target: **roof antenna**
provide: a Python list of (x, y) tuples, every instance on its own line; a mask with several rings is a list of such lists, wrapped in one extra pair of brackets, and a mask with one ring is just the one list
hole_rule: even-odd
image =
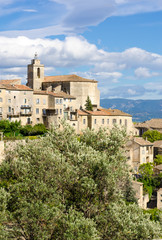
[(35, 52), (34, 59), (38, 59), (38, 55), (37, 52)]

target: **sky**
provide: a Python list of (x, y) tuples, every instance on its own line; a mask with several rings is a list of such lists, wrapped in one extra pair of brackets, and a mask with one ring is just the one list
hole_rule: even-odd
[(0, 79), (8, 79), (21, 78), (23, 84), (26, 84), (27, 74), (27, 67), (36, 52), (38, 57), (45, 66), (45, 76), (53, 75), (76, 74), (86, 78), (98, 80), (98, 87), (101, 93), (101, 98), (118, 98), (141, 99), (162, 99), (162, 0), (60, 0), (0, 0)]

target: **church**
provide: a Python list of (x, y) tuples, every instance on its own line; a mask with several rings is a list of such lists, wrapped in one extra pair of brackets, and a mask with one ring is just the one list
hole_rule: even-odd
[[(132, 121), (132, 116), (117, 109), (103, 109), (100, 105), (100, 93), (97, 86), (97, 81), (80, 77), (81, 76), (73, 75), (47, 76), (44, 75), (44, 66), (37, 57), (35, 54), (35, 58), (31, 60), (31, 64), (28, 65), (27, 72), (27, 82), (26, 86), (21, 84), (20, 79), (6, 80), (0, 80), (0, 119), (7, 119), (11, 121), (21, 120), (22, 125), (30, 124), (34, 125), (38, 123), (43, 123), (48, 129), (51, 124), (59, 126), (61, 119), (65, 119), (67, 123), (73, 127), (78, 134), (87, 128), (98, 130), (101, 127), (105, 127), (111, 129), (114, 125), (123, 126), (126, 128), (128, 134), (136, 134)], [(93, 110), (89, 111), (85, 109), (85, 104), (88, 96), (92, 103)]]

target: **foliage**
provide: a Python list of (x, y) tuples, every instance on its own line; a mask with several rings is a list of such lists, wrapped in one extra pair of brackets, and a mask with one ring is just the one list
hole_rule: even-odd
[(161, 179), (160, 176), (153, 176), (154, 173), (153, 168), (153, 164), (151, 163), (143, 163), (145, 164), (141, 164), (139, 168), (139, 173), (143, 176), (138, 180), (144, 184), (144, 190), (146, 193), (150, 193), (149, 194), (150, 199), (152, 194), (155, 188), (160, 186)]
[(153, 209), (143, 210), (144, 213), (149, 213), (150, 215), (150, 219), (153, 221), (157, 221), (161, 223), (162, 225), (162, 211), (156, 208)]
[(91, 111), (93, 111), (93, 108), (91, 100), (88, 95), (85, 105), (85, 109)]
[(156, 158), (154, 160), (155, 165), (159, 165), (162, 164), (162, 155), (158, 155), (160, 154), (156, 155)]
[(133, 202), (133, 196), (126, 159), (123, 154), (123, 149), (125, 141), (125, 132), (115, 128), (107, 134), (105, 130), (100, 130), (96, 132), (88, 130), (83, 133), (79, 140), (73, 129), (68, 126), (64, 126), (64, 130), (52, 129), (45, 137), (38, 139), (34, 142), (30, 141), (23, 145), (18, 146), (16, 150), (7, 154), (5, 161), (1, 164), (0, 175), (0, 185), (3, 192), (3, 201), (0, 200), (0, 215), (3, 211), (4, 220), (2, 219), (0, 234), (6, 234), (4, 239), (47, 240), (107, 240), (111, 239), (122, 240), (128, 239), (133, 240), (149, 239), (160, 236), (160, 225), (149, 220), (150, 216), (144, 214), (138, 207), (136, 203), (130, 204), (125, 202)]
[(42, 135), (47, 132), (47, 130), (45, 126), (43, 125), (45, 124), (37, 124), (32, 127), (31, 125), (27, 125), (21, 128), (20, 133), (24, 136), (31, 136)]
[(161, 133), (156, 130), (149, 130), (145, 132), (144, 132), (142, 136), (145, 140), (147, 138), (148, 141), (153, 142), (158, 140), (162, 140), (162, 133)]
[(0, 123), (0, 131), (4, 133), (5, 139), (6, 140), (11, 139), (9, 140), (22, 139), (23, 136), (31, 136), (42, 135), (48, 131), (44, 125), (45, 124), (37, 124), (32, 127), (33, 126), (29, 125), (21, 126), (21, 122), (19, 121), (11, 122), (8, 120), (1, 120)]

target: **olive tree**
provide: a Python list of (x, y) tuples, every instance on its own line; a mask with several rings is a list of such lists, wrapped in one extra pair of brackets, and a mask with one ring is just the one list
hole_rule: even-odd
[[(4, 217), (1, 221), (1, 231), (2, 239), (49, 240), (103, 240), (112, 239), (111, 236), (122, 236), (122, 239), (146, 239), (146, 236), (151, 239), (153, 235), (159, 237), (160, 231), (160, 226), (154, 224), (143, 216), (136, 203), (131, 186), (128, 169), (123, 152), (125, 141), (125, 131), (115, 128), (108, 133), (101, 129), (97, 132), (88, 130), (78, 137), (68, 125), (64, 125), (63, 132), (56, 128), (52, 128), (46, 136), (39, 139), (27, 142), (26, 145), (20, 145), (13, 151), (8, 153), (1, 166), (0, 173), (0, 179), (1, 193), (0, 202), (1, 206), (0, 211)], [(121, 226), (123, 216), (125, 224)], [(117, 220), (115, 226), (115, 215)], [(141, 222), (144, 223), (139, 227)], [(132, 216), (132, 209), (134, 209)]]

